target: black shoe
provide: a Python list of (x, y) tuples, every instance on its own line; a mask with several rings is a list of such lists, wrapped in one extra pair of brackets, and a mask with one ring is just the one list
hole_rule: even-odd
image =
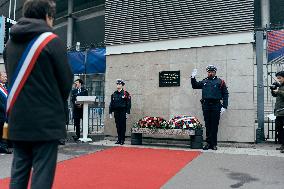
[(8, 148), (0, 148), (0, 153), (5, 154), (12, 154), (12, 150), (11, 150)]
[(121, 142), (120, 145), (124, 145), (124, 142)]
[(212, 146), (211, 150), (212, 149), (213, 150), (217, 150), (217, 146)]
[(79, 138), (76, 136), (72, 136), (72, 137), (74, 141), (74, 142), (78, 142)]
[(207, 143), (204, 147), (203, 145), (203, 150), (207, 150), (211, 148), (212, 147), (208, 144)]
[(65, 139), (61, 139), (57, 142), (59, 142), (59, 145), (65, 145)]
[(284, 150), (284, 145), (279, 146), (281, 147), (276, 148), (276, 150)]
[(116, 141), (115, 144), (120, 144), (121, 142), (120, 141)]

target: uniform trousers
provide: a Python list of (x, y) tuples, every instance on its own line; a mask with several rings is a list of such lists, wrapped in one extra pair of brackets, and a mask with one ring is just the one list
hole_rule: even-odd
[(126, 110), (124, 109), (120, 109), (122, 110), (118, 110), (114, 111), (114, 116), (117, 130), (118, 140), (120, 142), (124, 142), (125, 140), (126, 124)]
[(220, 110), (203, 110), (203, 114), (205, 123), (206, 131), (206, 142), (211, 146), (217, 146), (217, 140), (218, 128), (220, 117)]
[(278, 142), (283, 145), (284, 145), (284, 128), (283, 130), (284, 122), (284, 116), (276, 116), (275, 124), (277, 139), (278, 137)]
[(13, 141), (14, 153), (14, 158), (13, 158), (11, 174), (10, 189), (27, 189), (28, 184), (30, 175), (32, 170), (31, 189), (51, 189), (53, 183), (56, 167), (58, 147), (58, 140), (53, 140), (51, 141), (35, 141), (31, 142), (23, 141)]

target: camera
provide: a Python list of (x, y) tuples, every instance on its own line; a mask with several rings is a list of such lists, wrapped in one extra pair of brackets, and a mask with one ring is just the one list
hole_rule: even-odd
[(274, 84), (273, 82), (271, 86), (268, 87), (272, 90), (276, 90), (279, 86), (280, 88), (280, 84), (278, 82), (274, 82)]

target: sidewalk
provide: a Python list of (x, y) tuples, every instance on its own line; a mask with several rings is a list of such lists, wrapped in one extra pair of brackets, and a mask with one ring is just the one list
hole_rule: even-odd
[[(191, 149), (187, 146), (177, 146), (169, 145), (162, 143), (146, 143), (142, 145), (132, 145), (131, 146), (130, 141), (126, 141), (125, 146), (131, 147), (132, 146), (144, 148), (162, 148), (166, 149), (192, 151), (200, 151), (206, 153), (229, 154), (235, 154), (252, 155), (267, 156), (276, 157), (280, 157), (284, 158), (284, 153), (280, 153), (280, 151), (276, 150), (275, 149), (280, 146), (279, 144), (265, 143), (258, 144), (238, 143), (219, 143), (218, 145), (218, 149), (217, 151), (211, 150), (206, 150), (208, 151), (201, 150)], [(103, 146), (110, 146), (108, 147), (116, 146), (118, 146), (113, 143), (116, 141), (106, 140), (100, 140), (102, 141), (98, 141), (91, 143), (92, 145)]]
[[(279, 146), (271, 143), (255, 144), (225, 143), (219, 143), (218, 149), (217, 151), (209, 150), (205, 151), (201, 150), (193, 150), (186, 146), (161, 144), (157, 143), (138, 145), (131, 145), (129, 140), (126, 143), (123, 147), (130, 148), (142, 148), (178, 150), (187, 151), (187, 152), (200, 151), (200, 155), (177, 172), (174, 176), (164, 183), (162, 189), (227, 189), (231, 188), (252, 189), (277, 189), (284, 188), (284, 181), (283, 177), (284, 171), (284, 155), (274, 149)], [(116, 141), (108, 140), (103, 140), (90, 143), (79, 143), (67, 142), (65, 146), (60, 146), (59, 153), (59, 157), (58, 162), (76, 158), (80, 158), (86, 154), (92, 153), (96, 154), (96, 152), (114, 147), (121, 146), (114, 144)], [(10, 168), (12, 157), (12, 155), (2, 155), (0, 158), (0, 179), (10, 177)], [(89, 189), (86, 185), (86, 187), (82, 186), (81, 189)], [(117, 188), (114, 182), (113, 188)], [(89, 180), (89, 182), (98, 182), (96, 181)], [(96, 167), (93, 168), (95, 174)], [(114, 172), (119, 171), (114, 168)], [(144, 178), (142, 174), (140, 178)]]

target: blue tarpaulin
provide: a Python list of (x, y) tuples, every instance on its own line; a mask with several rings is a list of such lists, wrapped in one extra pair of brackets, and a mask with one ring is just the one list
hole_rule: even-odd
[(101, 73), (105, 73), (106, 67), (105, 48), (94, 48), (96, 49), (91, 49), (87, 51), (87, 59), (85, 56), (86, 56), (86, 52), (84, 51), (74, 51), (68, 52), (68, 58), (69, 64), (70, 64), (74, 74), (86, 74)]
[(268, 40), (268, 62), (277, 61), (277, 59), (280, 59), (284, 57), (284, 30), (277, 30), (273, 31), (267, 32)]

